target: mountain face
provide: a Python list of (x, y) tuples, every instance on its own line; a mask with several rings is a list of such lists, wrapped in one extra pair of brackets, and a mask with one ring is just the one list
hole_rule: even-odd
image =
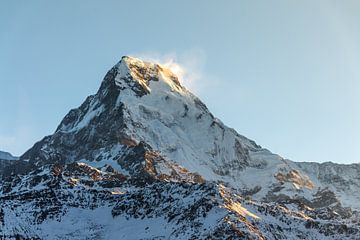
[(270, 152), (225, 125), (211, 114), (203, 102), (181, 85), (176, 75), (161, 65), (125, 56), (106, 75), (97, 93), (88, 97), (80, 107), (72, 110), (66, 115), (53, 134), (42, 139), (12, 164), (1, 167), (0, 202), (0, 233), (4, 238), (47, 239), (360, 239), (360, 164), (345, 165), (330, 163), (305, 163), (293, 162)]

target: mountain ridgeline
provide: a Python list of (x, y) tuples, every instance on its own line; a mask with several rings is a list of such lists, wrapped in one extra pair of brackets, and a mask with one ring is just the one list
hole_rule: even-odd
[(164, 66), (130, 57), (123, 57), (106, 75), (97, 93), (86, 98), (79, 108), (73, 109), (66, 115), (52, 135), (44, 137), (18, 159), (1, 160), (0, 174), (2, 179), (0, 186), (0, 235), (7, 239), (215, 239), (360, 239), (360, 164), (345, 165), (330, 163), (317, 163), (293, 162), (269, 151), (225, 125), (211, 113), (203, 102), (182, 86), (177, 76)]

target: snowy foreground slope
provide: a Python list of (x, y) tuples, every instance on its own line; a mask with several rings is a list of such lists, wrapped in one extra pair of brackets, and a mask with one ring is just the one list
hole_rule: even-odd
[(61, 122), (54, 134), (46, 137), (37, 143), (19, 159), (0, 167), (1, 183), (0, 236), (6, 239), (16, 238), (33, 239), (360, 239), (360, 164), (344, 165), (329, 163), (296, 163), (272, 153), (228, 127), (212, 115), (204, 104), (180, 84), (176, 76), (169, 70), (160, 65), (125, 56), (106, 75), (97, 93), (88, 97), (80, 107), (70, 111)]

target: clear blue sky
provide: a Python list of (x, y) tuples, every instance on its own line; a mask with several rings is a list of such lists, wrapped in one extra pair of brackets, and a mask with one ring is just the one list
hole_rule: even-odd
[(296, 161), (333, 161), (343, 163), (360, 162), (360, 1), (183, 1), (4, 1), (0, 2), (0, 148), (19, 155), (44, 136), (52, 133), (65, 114), (71, 109), (81, 104), (87, 95), (96, 92), (106, 71), (124, 55), (173, 56), (191, 72), (194, 79), (191, 83), (184, 81), (208, 106), (211, 111), (227, 125), (272, 151)]

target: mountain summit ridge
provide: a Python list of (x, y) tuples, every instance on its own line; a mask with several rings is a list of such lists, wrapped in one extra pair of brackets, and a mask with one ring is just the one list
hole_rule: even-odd
[[(164, 66), (125, 56), (108, 71), (96, 94), (88, 96), (80, 107), (70, 110), (58, 126), (54, 134), (45, 137), (26, 152), (15, 163), (0, 169), (0, 175), (4, 181), (0, 185), (0, 200), (1, 204), (0, 219), (8, 237), (18, 233), (29, 238), (47, 238), (51, 232), (48, 224), (53, 224), (52, 219), (77, 222), (75, 213), (80, 212), (87, 221), (91, 230), (96, 225), (97, 232), (86, 235), (90, 239), (97, 235), (108, 236), (100, 229), (108, 229), (106, 222), (96, 223), (93, 218), (98, 211), (109, 217), (112, 226), (119, 228), (129, 219), (141, 225), (151, 218), (165, 226), (166, 231), (149, 225), (152, 232), (147, 236), (145, 231), (143, 237), (153, 238), (166, 235), (168, 239), (208, 239), (215, 236), (215, 240), (231, 237), (238, 239), (291, 239), (303, 238), (316, 239), (337, 236), (347, 239), (360, 236), (359, 224), (360, 196), (360, 165), (346, 166), (293, 162), (271, 152), (226, 126), (209, 111), (205, 104), (182, 85), (176, 75)], [(79, 239), (84, 236), (79, 235), (79, 223), (57, 234), (59, 239), (70, 239), (75, 236)], [(33, 207), (25, 210), (19, 206), (17, 201)], [(177, 204), (186, 208), (186, 214), (176, 208)], [(16, 210), (19, 217), (11, 215), (11, 206)], [(21, 222), (21, 228), (12, 227), (16, 221)], [(162, 193), (157, 192), (162, 188), (168, 189)]]
[[(162, 81), (168, 85), (172, 89), (170, 90), (175, 90), (180, 91), (184, 89), (180, 83), (178, 77), (171, 70), (171, 69), (163, 65), (146, 61), (143, 61), (137, 58), (128, 56), (123, 56), (119, 62), (119, 63), (115, 65), (124, 76), (124, 72), (128, 72), (132, 77), (133, 80), (137, 82), (144, 87), (144, 90), (150, 91), (149, 86), (151, 81)], [(121, 81), (116, 83), (121, 86)]]

